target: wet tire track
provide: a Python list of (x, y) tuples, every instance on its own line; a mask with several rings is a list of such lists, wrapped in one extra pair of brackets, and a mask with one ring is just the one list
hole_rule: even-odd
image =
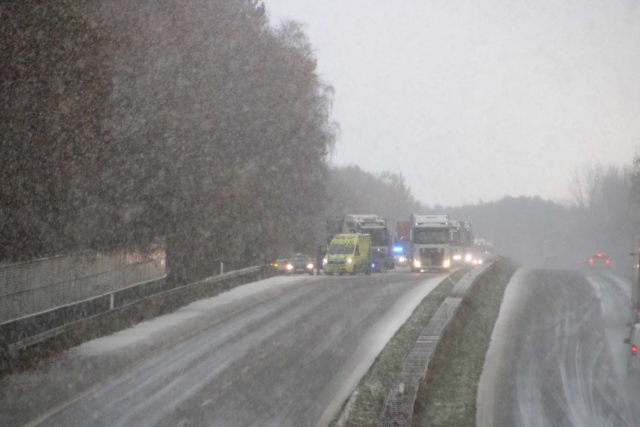
[(563, 426), (598, 427), (635, 425), (630, 415), (605, 335), (606, 319), (602, 316), (601, 297), (581, 273), (567, 271), (534, 270), (529, 276), (531, 296), (518, 321), (518, 336), (512, 363), (511, 378), (508, 384), (510, 412), (507, 425), (529, 427)]

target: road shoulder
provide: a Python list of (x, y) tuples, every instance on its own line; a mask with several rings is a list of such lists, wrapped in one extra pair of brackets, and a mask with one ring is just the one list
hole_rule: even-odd
[(491, 341), (485, 357), (484, 365), (478, 386), (478, 390), (476, 402), (476, 426), (481, 427), (490, 427), (495, 425), (496, 413), (496, 397), (500, 396), (499, 387), (500, 379), (506, 377), (502, 371), (506, 369), (505, 362), (507, 358), (503, 357), (513, 345), (513, 337), (516, 332), (517, 320), (527, 299), (528, 289), (525, 285), (530, 270), (520, 268), (512, 277), (506, 288), (498, 317), (491, 336)]
[(20, 421), (24, 423), (43, 413), (50, 411), (100, 387), (162, 351), (183, 341), (205, 329), (225, 321), (270, 299), (297, 288), (304, 283), (321, 280), (321, 277), (288, 277), (278, 276), (237, 287), (210, 298), (197, 301), (168, 314), (138, 324), (128, 329), (100, 338), (95, 339), (68, 350), (27, 370), (9, 375), (0, 380), (0, 425), (4, 425), (3, 418)]
[(387, 393), (396, 375), (402, 368), (403, 361), (413, 346), (420, 333), (456, 284), (468, 270), (462, 269), (441, 280), (437, 287), (424, 298), (384, 347), (366, 373), (362, 378), (331, 423), (332, 426), (348, 427), (377, 426)]

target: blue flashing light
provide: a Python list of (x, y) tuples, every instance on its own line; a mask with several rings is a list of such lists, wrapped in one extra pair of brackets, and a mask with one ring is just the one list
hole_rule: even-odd
[(402, 246), (394, 246), (392, 250), (393, 250), (394, 253), (403, 253), (404, 249)]

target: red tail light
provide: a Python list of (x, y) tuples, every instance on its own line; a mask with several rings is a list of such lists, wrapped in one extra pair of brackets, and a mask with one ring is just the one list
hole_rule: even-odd
[(608, 265), (610, 262), (610, 260), (607, 259), (606, 262)]
[(636, 356), (637, 350), (637, 348), (634, 344), (631, 348), (631, 352), (633, 356)]
[(602, 254), (598, 253), (597, 255), (598, 257), (602, 257)]
[(589, 259), (589, 262), (592, 263), (595, 261), (593, 259)]

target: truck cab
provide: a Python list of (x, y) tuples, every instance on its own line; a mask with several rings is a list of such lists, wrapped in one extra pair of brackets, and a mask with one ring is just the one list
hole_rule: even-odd
[(449, 221), (447, 215), (411, 215), (411, 221), (412, 265), (411, 267), (413, 272), (431, 271), (449, 271), (451, 264), (451, 231), (452, 225)]
[(367, 234), (353, 233), (351, 234), (341, 234), (334, 236), (327, 250), (327, 255), (324, 261), (324, 269), (325, 275), (332, 275), (336, 273), (340, 275), (347, 274), (354, 275), (358, 273), (370, 274), (372, 266), (371, 253), (371, 236)]

